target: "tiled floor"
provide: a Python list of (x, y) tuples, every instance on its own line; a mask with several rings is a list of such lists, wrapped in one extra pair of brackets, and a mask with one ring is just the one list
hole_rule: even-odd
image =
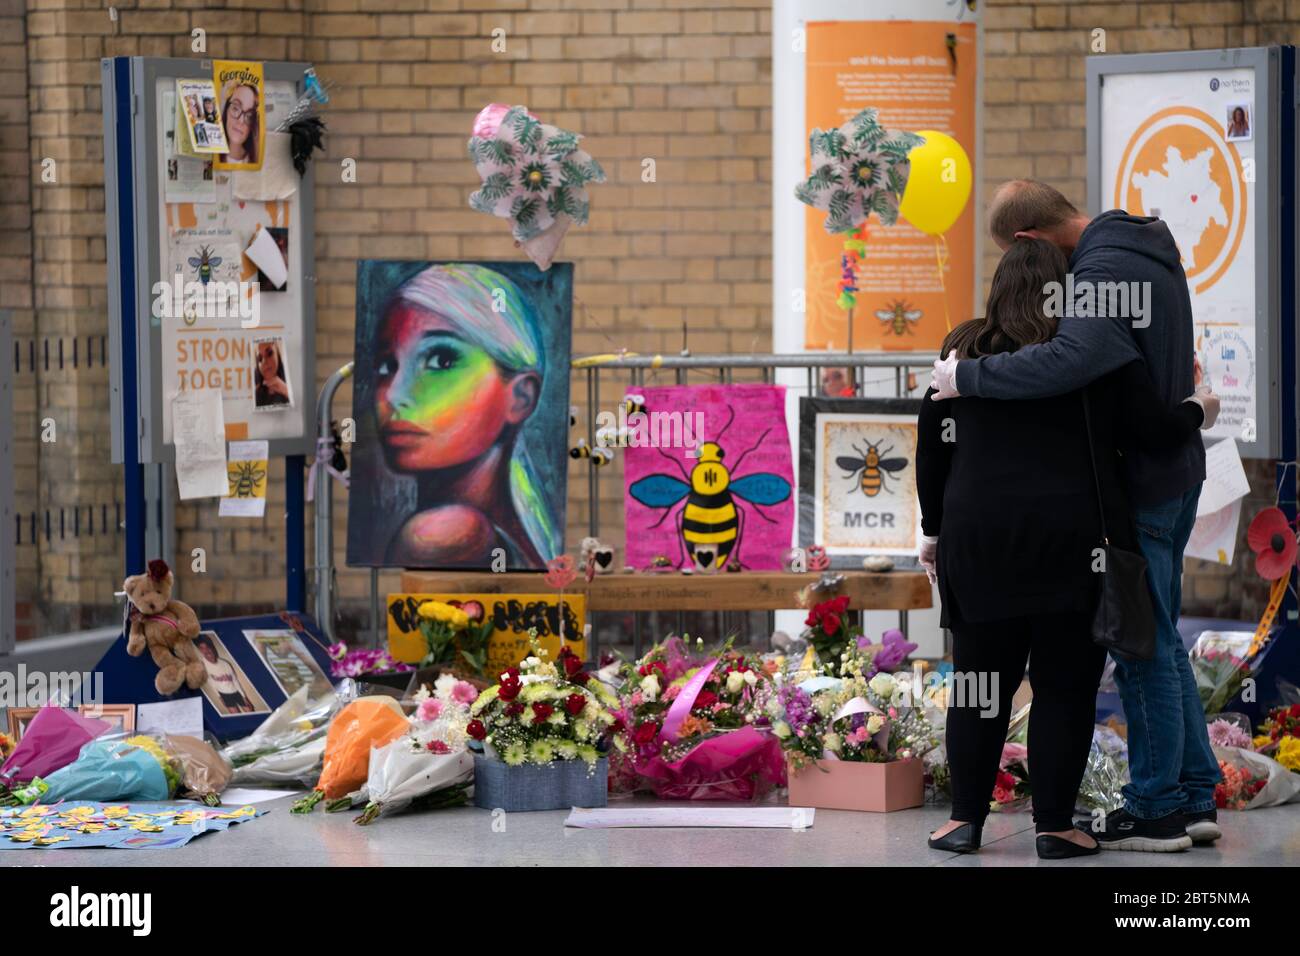
[(947, 818), (946, 808), (934, 807), (884, 814), (817, 810), (814, 826), (806, 831), (714, 829), (577, 830), (563, 827), (565, 812), (513, 814), (496, 818), (486, 811), (469, 808), (391, 816), (364, 828), (352, 824), (352, 813), (291, 815), (287, 798), (261, 805), (271, 813), (223, 832), (206, 835), (179, 849), (164, 851), (67, 850), (0, 850), (0, 865), (91, 866), (268, 866), (493, 865), (651, 866), (656, 865), (747, 866), (870, 865), (982, 867), (997, 866), (1222, 866), (1227, 867), (1300, 866), (1300, 804), (1219, 816), (1225, 836), (1216, 847), (1173, 854), (1110, 852), (1079, 860), (1045, 863), (1035, 856), (1032, 821), (1026, 813), (992, 816), (985, 828), (984, 850), (966, 857), (929, 850), (924, 839)]

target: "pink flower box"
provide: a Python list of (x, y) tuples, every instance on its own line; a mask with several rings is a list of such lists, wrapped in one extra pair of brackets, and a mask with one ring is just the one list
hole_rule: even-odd
[(920, 806), (924, 803), (924, 776), (922, 760), (908, 759), (881, 763), (822, 760), (797, 772), (789, 769), (789, 804), (793, 806), (878, 812), (887, 812)]

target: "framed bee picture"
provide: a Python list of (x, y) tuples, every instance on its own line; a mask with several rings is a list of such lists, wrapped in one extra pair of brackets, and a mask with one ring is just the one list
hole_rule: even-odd
[(861, 568), (862, 557), (873, 555), (916, 558), (921, 534), (919, 505), (915, 477), (915, 458), (920, 400), (876, 398), (800, 398), (799, 544), (824, 546), (833, 568)]

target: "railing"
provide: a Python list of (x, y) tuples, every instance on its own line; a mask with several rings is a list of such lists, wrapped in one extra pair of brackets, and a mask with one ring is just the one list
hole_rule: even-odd
[[(699, 384), (688, 380), (692, 374), (723, 383), (733, 383), (737, 372), (757, 373), (757, 381), (782, 384), (808, 396), (818, 395), (817, 369), (832, 368), (851, 370), (852, 383), (858, 394), (906, 397), (924, 390), (929, 374), (910, 381), (913, 370), (928, 372), (937, 355), (933, 353), (900, 353), (729, 355), (676, 355), (614, 354), (582, 357), (572, 360), (573, 385), (585, 385), (587, 416), (587, 443), (596, 449), (596, 413), (600, 407), (603, 380), (624, 377), (629, 387), (638, 388), (654, 384), (660, 373), (671, 373), (674, 384)], [(316, 484), (315, 530), (316, 534), (315, 605), (319, 626), (333, 640), (335, 604), (332, 511), (332, 482), (322, 477)], [(588, 534), (599, 538), (600, 524), (599, 510), (601, 474), (611, 469), (591, 466), (588, 473)], [(342, 368), (327, 381), (318, 404), (319, 438), (330, 440), (330, 403), (346, 372)], [(381, 642), (384, 621), (378, 594), (379, 567), (370, 569), (370, 609), (371, 641)], [(634, 623), (634, 644), (639, 654), (642, 622), (638, 613)], [(868, 379), (865, 373), (874, 368), (893, 372), (883, 378)], [(907, 611), (900, 611), (900, 629), (907, 631)], [(678, 614), (678, 631), (683, 630), (683, 614)], [(803, 370), (804, 381), (799, 384), (797, 370)], [(782, 377), (781, 371), (794, 371), (796, 375)]]

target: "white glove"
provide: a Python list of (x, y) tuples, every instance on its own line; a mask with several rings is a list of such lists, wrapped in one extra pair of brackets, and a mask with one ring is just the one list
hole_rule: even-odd
[(1200, 429), (1207, 430), (1214, 425), (1220, 410), (1220, 399), (1207, 384), (1197, 388), (1196, 392), (1184, 400), (1196, 403), (1202, 407), (1204, 419)]
[(931, 584), (937, 583), (937, 563), (938, 537), (923, 536), (919, 553), (919, 563), (926, 572)]
[(931, 385), (937, 393), (931, 397), (936, 401), (959, 397), (956, 381), (956, 369), (958, 362), (955, 351), (951, 351), (947, 358), (935, 359)]

